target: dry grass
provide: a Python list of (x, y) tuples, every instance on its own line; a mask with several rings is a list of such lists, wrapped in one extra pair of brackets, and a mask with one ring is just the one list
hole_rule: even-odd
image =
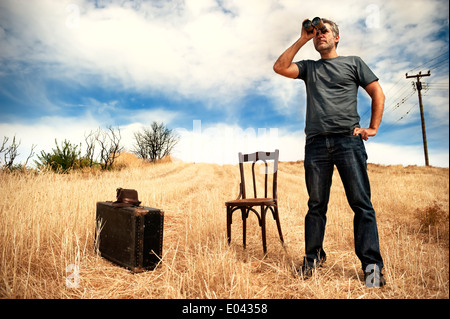
[[(352, 212), (349, 207), (337, 171), (334, 175), (325, 240), (325, 249), (329, 257), (327, 263), (307, 282), (293, 275), (294, 269), (300, 265), (304, 248), (303, 225), (307, 202), (302, 163), (281, 163), (279, 169), (279, 195), (281, 222), (286, 244), (284, 248), (280, 245), (274, 221), (268, 218), (268, 256), (263, 258), (260, 231), (255, 217), (250, 217), (248, 224), (247, 250), (243, 250), (240, 219), (236, 213), (232, 227), (233, 235), (231, 247), (227, 245), (224, 201), (236, 198), (238, 191), (238, 167), (226, 165), (173, 163), (169, 161), (157, 164), (142, 163), (132, 157), (123, 157), (121, 165), (126, 167), (119, 171), (105, 172), (76, 172), (66, 175), (49, 173), (37, 174), (12, 174), (0, 173), (0, 297), (7, 298), (350, 298), (449, 298), (449, 239), (448, 235), (449, 195), (449, 170), (438, 168), (369, 165), (373, 202), (377, 213), (381, 250), (385, 263), (385, 275), (388, 285), (380, 289), (367, 289), (363, 283), (359, 260), (355, 256), (353, 246)], [(136, 188), (143, 205), (165, 209), (163, 258), (156, 270), (134, 275), (98, 256), (94, 250), (95, 206), (97, 201), (114, 200), (116, 187)], [(79, 287), (69, 288), (65, 279), (74, 279), (70, 264), (79, 268)]]

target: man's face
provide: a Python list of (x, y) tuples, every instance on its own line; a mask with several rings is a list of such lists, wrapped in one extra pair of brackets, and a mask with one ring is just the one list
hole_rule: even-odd
[(332, 31), (331, 32), (331, 27), (327, 22), (326, 24), (327, 30), (324, 32), (317, 30), (316, 34), (313, 40), (315, 48), (318, 52), (327, 51), (329, 51), (334, 48), (335, 44), (339, 39), (339, 35), (335, 38)]

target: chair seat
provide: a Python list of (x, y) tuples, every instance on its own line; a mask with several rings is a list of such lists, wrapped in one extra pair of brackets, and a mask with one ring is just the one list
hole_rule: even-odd
[(241, 199), (224, 202), (226, 206), (233, 206), (238, 207), (245, 206), (249, 206), (270, 205), (274, 205), (276, 201), (272, 198), (250, 198), (246, 199)]

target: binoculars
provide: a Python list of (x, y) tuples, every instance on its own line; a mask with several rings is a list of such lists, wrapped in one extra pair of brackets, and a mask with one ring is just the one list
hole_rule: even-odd
[(327, 32), (327, 28), (320, 17), (315, 17), (312, 21), (310, 20), (305, 20), (303, 23), (303, 27), (307, 32), (311, 32), (314, 29), (320, 30), (323, 34), (326, 30)]

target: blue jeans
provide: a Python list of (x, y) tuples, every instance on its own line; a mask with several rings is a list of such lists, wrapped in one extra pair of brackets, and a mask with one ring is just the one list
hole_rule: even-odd
[(378, 233), (375, 212), (371, 202), (370, 186), (367, 171), (367, 156), (363, 141), (359, 135), (354, 136), (350, 133), (317, 136), (307, 139), (305, 147), (305, 160), (304, 164), (306, 184), (309, 196), (308, 207), (308, 212), (305, 218), (305, 258), (308, 266), (313, 267), (315, 263), (326, 260), (326, 254), (323, 248), (323, 241), (325, 232), (326, 216), (334, 167), (336, 165), (344, 187), (348, 202), (354, 213), (354, 235), (355, 251), (362, 264), (363, 271), (370, 264), (376, 264), (381, 270), (383, 266), (383, 261), (380, 253)]

